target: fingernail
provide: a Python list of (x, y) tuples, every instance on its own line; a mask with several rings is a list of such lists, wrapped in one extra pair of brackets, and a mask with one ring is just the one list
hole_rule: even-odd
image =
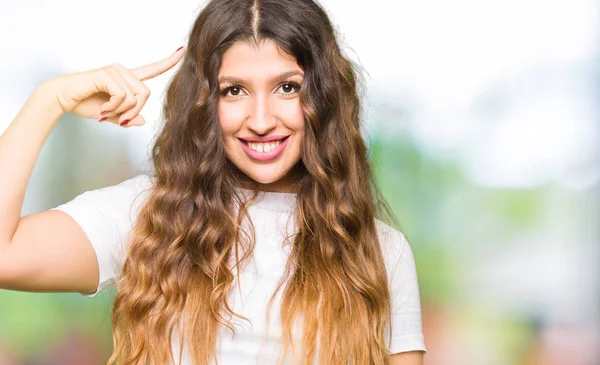
[(100, 122), (101, 122), (107, 119), (107, 117), (104, 117), (104, 118), (97, 120)]
[(128, 123), (130, 120), (126, 119), (127, 120), (123, 120), (120, 124), (120, 126), (122, 126)]
[(108, 111), (103, 111), (99, 114), (101, 115), (105, 115), (107, 112)]
[(177, 52), (183, 48), (185, 47), (182, 46), (180, 47), (175, 51)]

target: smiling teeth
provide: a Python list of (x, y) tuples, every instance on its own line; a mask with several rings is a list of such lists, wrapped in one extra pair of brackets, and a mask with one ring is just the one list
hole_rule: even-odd
[(249, 142), (247, 143), (250, 148), (255, 151), (265, 153), (263, 152), (268, 152), (278, 147), (281, 143), (281, 141), (275, 141), (277, 142), (259, 143)]

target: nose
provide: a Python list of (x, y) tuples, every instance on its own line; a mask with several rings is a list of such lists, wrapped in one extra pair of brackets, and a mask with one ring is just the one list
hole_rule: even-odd
[(269, 98), (259, 93), (253, 100), (249, 117), (246, 121), (246, 127), (258, 135), (264, 135), (275, 128), (277, 123), (275, 115), (272, 113), (272, 109)]

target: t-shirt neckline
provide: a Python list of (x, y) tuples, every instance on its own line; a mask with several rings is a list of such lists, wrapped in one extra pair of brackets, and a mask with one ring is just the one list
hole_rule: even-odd
[[(290, 213), (295, 209), (297, 194), (295, 193), (276, 192), (266, 191), (258, 191), (257, 196), (251, 205), (251, 207), (281, 212)], [(237, 188), (245, 197), (249, 198), (254, 194), (253, 190), (242, 188)]]

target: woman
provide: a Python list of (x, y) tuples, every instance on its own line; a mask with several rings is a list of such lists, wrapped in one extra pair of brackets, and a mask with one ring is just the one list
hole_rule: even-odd
[[(186, 50), (180, 48), (169, 58), (130, 71), (118, 64), (52, 79), (40, 85), (0, 139), (1, 209), (8, 217), (1, 222), (0, 288), (30, 291), (76, 291), (92, 296), (118, 279), (119, 291), (113, 307), (114, 351), (109, 364), (208, 364), (215, 360), (222, 364), (422, 364), (424, 350), (418, 288), (412, 252), (403, 235), (375, 217), (386, 210), (371, 174), (366, 147), (359, 130), (360, 110), (355, 69), (340, 51), (327, 14), (311, 0), (216, 0), (209, 2), (195, 21)], [(154, 170), (110, 187), (87, 192), (52, 210), (19, 218), (24, 192), (35, 160), (54, 124), (66, 111), (131, 128), (146, 123), (139, 113), (150, 93), (142, 82), (171, 68), (184, 59), (169, 87), (164, 108), (165, 125), (153, 149)]]

